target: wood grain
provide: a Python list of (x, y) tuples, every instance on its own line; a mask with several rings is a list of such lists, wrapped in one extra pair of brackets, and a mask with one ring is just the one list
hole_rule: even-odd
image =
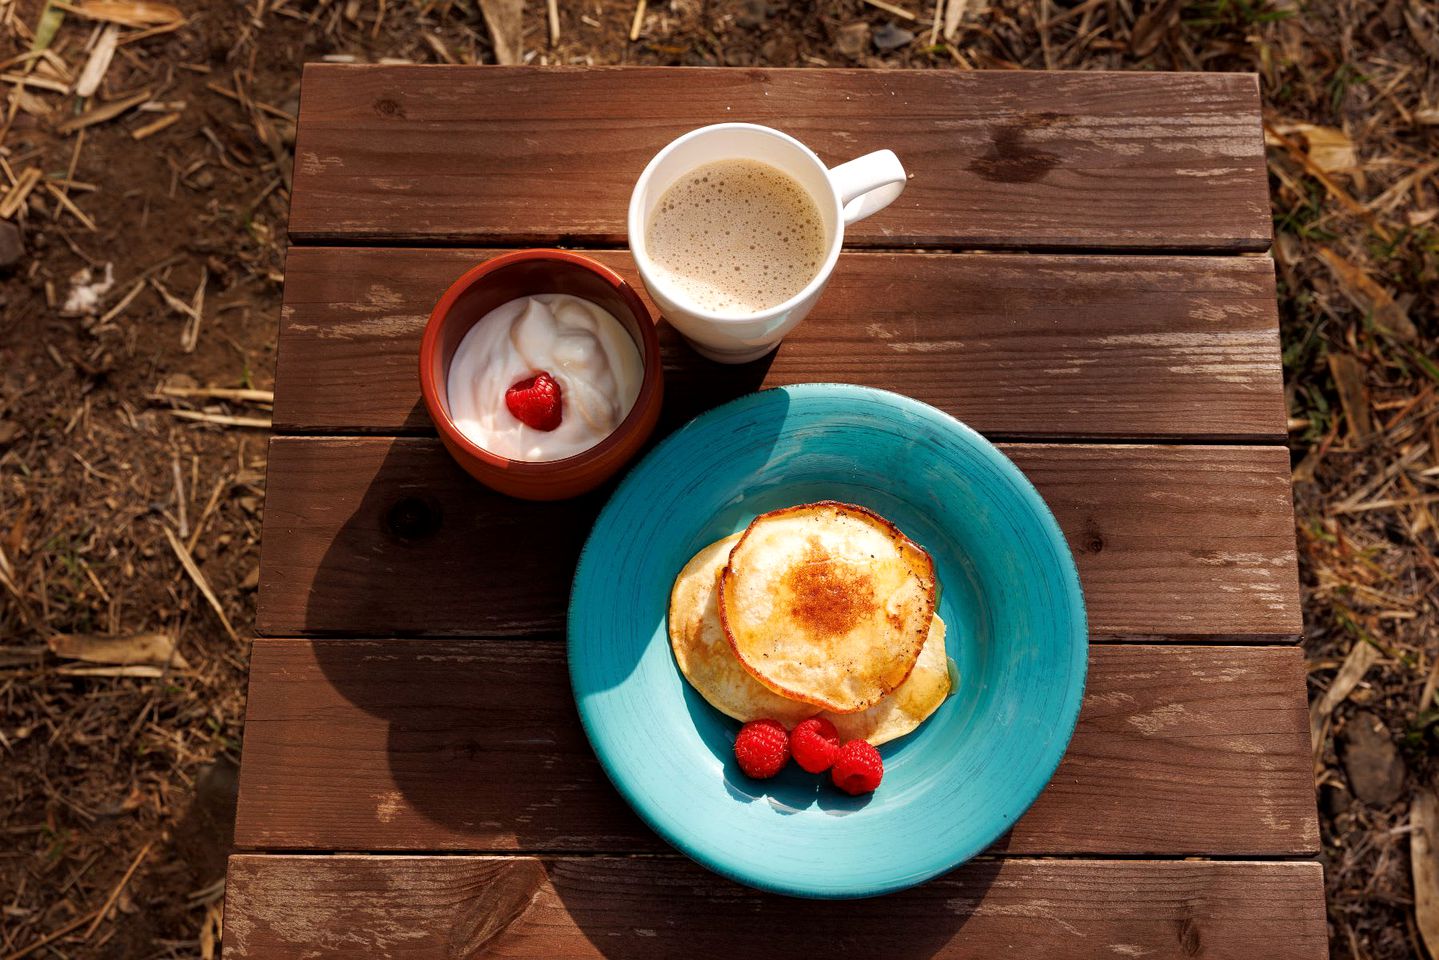
[(839, 163), (880, 148), (893, 148), (913, 176), (898, 202), (850, 230), (848, 240), (859, 245), (897, 247), (1264, 250), (1272, 237), (1255, 76), (1211, 73), (1061, 73), (922, 71), (344, 66), (305, 66), (290, 224), (291, 237), (302, 243), (332, 240), (457, 242), (504, 245), (624, 243), (628, 195), (647, 161), (675, 136), (707, 123), (740, 120), (774, 125), (808, 143), (827, 164)]
[[(349, 636), (534, 634), (559, 630), (577, 553), (608, 490), (560, 504), (524, 503), (493, 494), (464, 475), (433, 438), (279, 438), (271, 442), (257, 629), (266, 636), (333, 634)], [(1001, 447), (1030, 476), (1058, 518), (1074, 551), (1085, 591), (1092, 637), (1293, 639), (1301, 626), (1286, 450), (1278, 447), (1008, 444)]]
[(679, 858), (311, 857), (242, 855), (230, 858), (223, 935), (226, 960), (267, 960), (361, 956), (394, 960), (469, 960), (480, 955), (539, 960), (701, 957), (792, 958), (828, 953), (902, 960), (1015, 957), (1111, 960), (1116, 957), (1206, 958), (1210, 960), (1319, 960), (1327, 956), (1321, 867), (1316, 863), (1031, 860), (975, 861), (936, 881), (902, 893), (861, 901), (804, 901), (751, 892)]
[[(235, 842), (238, 848), (263, 850), (652, 851), (667, 849), (629, 810), (602, 773), (575, 717), (561, 642), (555, 640), (401, 640), (377, 641), (258, 639), (254, 644)], [(1317, 834), (1300, 650), (1292, 647), (1201, 647), (1093, 646), (1085, 701), (1073, 740), (1049, 787), (997, 848), (1012, 854), (1182, 855), (1266, 856), (1314, 853)]]
[[(1285, 420), (1272, 261), (1266, 257), (1144, 257), (973, 255), (846, 253), (816, 310), (770, 358), (736, 368), (705, 361), (687, 347), (667, 324), (660, 324), (666, 367), (666, 422), (676, 425), (717, 404), (763, 386), (834, 381), (894, 389), (946, 410), (988, 434), (1011, 439), (1082, 438), (1190, 439), (1284, 442)], [(433, 433), (433, 427), (419, 399), (416, 356), (429, 311), (446, 287), (468, 267), (493, 255), (495, 250), (330, 248), (291, 248), (279, 340), (275, 428), (282, 433)], [(619, 272), (645, 296), (628, 251), (590, 253)]]

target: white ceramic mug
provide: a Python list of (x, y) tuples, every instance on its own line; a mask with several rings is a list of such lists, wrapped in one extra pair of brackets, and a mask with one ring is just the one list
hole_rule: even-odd
[[(696, 129), (672, 141), (651, 160), (635, 185), (628, 211), (629, 246), (645, 286), (664, 316), (703, 355), (722, 362), (742, 363), (765, 355), (813, 308), (825, 287), (841, 251), (845, 227), (883, 209), (901, 195), (907, 176), (897, 156), (890, 150), (877, 151), (828, 169), (812, 150), (793, 137), (768, 127), (745, 123), (724, 123)], [(772, 165), (795, 179), (811, 194), (822, 216), (826, 253), (822, 266), (802, 291), (784, 302), (766, 310), (737, 316), (709, 312), (690, 302), (654, 264), (646, 251), (646, 230), (654, 208), (668, 188), (687, 172), (705, 164), (726, 159), (751, 159)]]

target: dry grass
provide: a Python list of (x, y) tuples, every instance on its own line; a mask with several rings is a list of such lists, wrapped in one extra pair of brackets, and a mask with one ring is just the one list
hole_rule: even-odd
[[(494, 62), (490, 23), (506, 24), (505, 0), (216, 0), (121, 23), (45, 13), (43, 0), (0, 0), (0, 58), (6, 93), (0, 124), (0, 217), (19, 226), (28, 250), (0, 292), (0, 950), (56, 957), (213, 956), (238, 743), (263, 491), (264, 453), (299, 64), (304, 59)], [(1316, 743), (1334, 956), (1388, 959), (1422, 955), (1420, 928), (1410, 870), (1411, 810), (1429, 810), (1439, 732), (1439, 548), (1439, 13), (1423, 0), (1093, 0), (776, 2), (559, 2), (528, 5), (500, 47), (522, 62), (986, 68), (1256, 70), (1264, 90)], [(1378, 719), (1402, 769), (1397, 796), (1355, 797), (1357, 769), (1375, 750), (1353, 732)]]

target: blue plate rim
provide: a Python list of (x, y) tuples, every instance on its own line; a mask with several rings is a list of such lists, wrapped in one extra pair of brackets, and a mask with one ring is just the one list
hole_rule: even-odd
[[(645, 824), (680, 853), (717, 874), (760, 891), (808, 899), (857, 899), (893, 893), (923, 884), (968, 862), (1001, 838), (1034, 803), (1053, 778), (1073, 738), (1087, 683), (1089, 636), (1087, 606), (1071, 548), (1050, 507), (1026, 475), (995, 444), (957, 417), (915, 398), (889, 390), (853, 384), (819, 381), (772, 387), (745, 394), (700, 413), (659, 442), (653, 449), (626, 471), (595, 518), (578, 557), (566, 609), (566, 660), (572, 695), (586, 737), (608, 780)], [(1078, 642), (1075, 646), (1076, 674), (1057, 724), (1065, 733), (1053, 739), (1054, 755), (1041, 766), (1045, 773), (997, 832), (970, 849), (960, 849), (946, 865), (890, 881), (835, 886), (817, 892), (696, 851), (681, 833), (669, 830), (662, 818), (652, 815), (648, 800), (633, 792), (627, 780), (616, 772), (599, 742), (578, 686), (573, 628), (577, 615), (577, 586), (590, 558), (596, 532), (638, 470), (687, 435), (704, 429), (707, 422), (762, 401), (775, 391), (792, 396), (823, 394), (873, 398), (897, 405), (916, 415), (941, 423), (975, 443), (998, 468), (1016, 482), (1061, 559), (1067, 599), (1077, 612)]]

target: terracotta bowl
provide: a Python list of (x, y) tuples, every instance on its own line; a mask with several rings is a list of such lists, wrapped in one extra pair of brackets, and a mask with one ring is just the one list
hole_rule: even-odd
[[(429, 318), (420, 349), (419, 372), (424, 403), (447, 449), (464, 470), (489, 487), (508, 495), (531, 500), (556, 500), (575, 496), (599, 486), (636, 455), (655, 427), (662, 402), (663, 374), (655, 325), (647, 308), (632, 288), (614, 271), (591, 259), (565, 250), (535, 249), (503, 254), (472, 268), (458, 278), (440, 298)], [(567, 294), (590, 300), (612, 313), (632, 336), (641, 354), (643, 381), (635, 405), (613, 433), (592, 448), (565, 459), (540, 462), (512, 460), (484, 449), (463, 436), (452, 418), (447, 397), (449, 366), (458, 345), (472, 326), (494, 308), (512, 299), (539, 294)]]

